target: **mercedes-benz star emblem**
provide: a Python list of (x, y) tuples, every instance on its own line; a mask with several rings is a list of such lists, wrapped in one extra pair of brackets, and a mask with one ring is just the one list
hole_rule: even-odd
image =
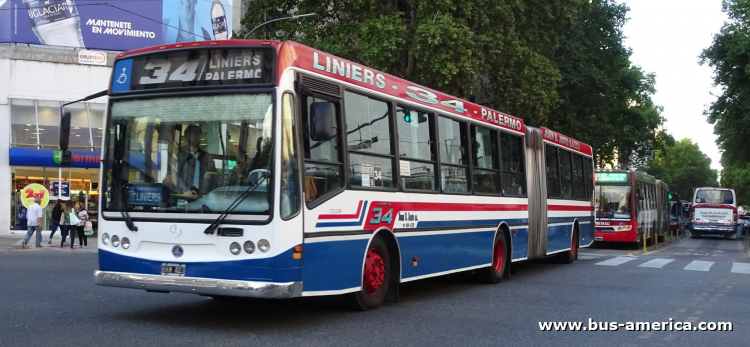
[(175, 245), (172, 249), (172, 254), (177, 258), (181, 257), (184, 253), (184, 252), (183, 248), (179, 245)]
[(179, 226), (175, 224), (176, 225), (172, 225), (169, 231), (172, 236), (176, 238), (180, 236), (182, 231), (180, 227)]

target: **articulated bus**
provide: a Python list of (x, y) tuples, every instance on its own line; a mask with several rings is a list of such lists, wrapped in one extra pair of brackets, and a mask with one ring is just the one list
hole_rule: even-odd
[(735, 239), (741, 235), (742, 227), (738, 222), (738, 215), (736, 193), (734, 189), (719, 187), (701, 187), (694, 189), (691, 210), (690, 222), (687, 226), (691, 233), (691, 238), (695, 238), (705, 236), (710, 236)]
[(657, 236), (664, 235), (668, 227), (669, 215), (668, 187), (648, 174), (636, 171), (596, 169), (595, 177), (596, 187), (595, 197), (596, 201), (596, 223), (595, 240), (609, 242), (629, 242), (637, 246), (645, 240), (647, 244), (651, 244)]
[(121, 53), (114, 63), (103, 149), (99, 268), (94, 274), (96, 285), (142, 289), (157, 292), (183, 292), (215, 297), (233, 296), (271, 298), (345, 294), (358, 310), (397, 300), (400, 283), (457, 272), (468, 272), (492, 284), (509, 277), (511, 262), (554, 256), (568, 263), (576, 260), (578, 248), (593, 243), (593, 166), (592, 147), (546, 128), (527, 127), (521, 119), (474, 104), (293, 42), (232, 40), (173, 44)]

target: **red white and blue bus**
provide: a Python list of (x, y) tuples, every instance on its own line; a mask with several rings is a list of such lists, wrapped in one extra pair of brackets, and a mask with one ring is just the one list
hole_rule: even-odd
[(741, 236), (742, 226), (738, 221), (738, 214), (736, 192), (734, 189), (721, 187), (702, 187), (694, 189), (690, 221), (688, 228), (691, 233), (691, 238), (706, 236), (721, 237), (735, 239), (739, 236)]
[[(637, 246), (645, 240), (648, 245), (658, 236), (659, 220), (658, 215), (664, 209), (659, 206), (658, 194), (662, 194), (661, 190), (657, 189), (657, 181), (653, 176), (637, 171), (602, 169), (597, 169), (595, 177), (596, 185), (596, 223), (595, 240), (607, 242), (625, 242), (632, 243)], [(668, 207), (668, 201), (663, 203)]]
[(593, 243), (593, 170), (592, 147), (548, 129), (527, 127), (521, 119), (465, 101), (293, 42), (234, 40), (174, 44), (121, 53), (114, 62), (103, 152), (99, 263), (94, 279), (97, 285), (219, 296), (271, 298), (346, 294), (358, 308), (367, 309), (398, 298), (398, 284), (466, 270), (492, 284), (509, 276), (510, 263), (555, 255), (568, 263), (576, 260), (578, 248)]

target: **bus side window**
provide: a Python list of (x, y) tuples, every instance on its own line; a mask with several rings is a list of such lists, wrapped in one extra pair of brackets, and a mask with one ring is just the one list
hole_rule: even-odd
[(469, 191), (468, 182), (469, 163), (468, 162), (468, 139), (467, 124), (439, 115), (438, 120), (439, 143), (441, 166), (441, 187), (444, 192), (453, 193), (466, 193)]
[(497, 132), (481, 126), (471, 125), (472, 152), (473, 182), (475, 192), (479, 193), (500, 194), (500, 169), (498, 161), (497, 150), (498, 146)]
[(546, 162), (547, 182), (547, 186), (548, 198), (560, 198), (561, 193), (560, 188), (559, 175), (558, 152), (557, 147), (546, 145)]
[(502, 174), (503, 191), (505, 195), (512, 196), (525, 196), (526, 181), (525, 180), (525, 162), (523, 140), (521, 136), (516, 136), (501, 132), (500, 139), (501, 160), (503, 175)]
[(571, 152), (566, 150), (560, 149), (560, 161), (561, 183), (562, 199), (573, 199), (573, 178), (572, 167)]
[(377, 188), (395, 188), (393, 163), (394, 157), (391, 146), (391, 109), (388, 103), (362, 95), (346, 91), (345, 97), (346, 142), (349, 155), (348, 170), (349, 174), (349, 183), (354, 186)]
[(401, 182), (404, 189), (428, 190), (437, 190), (436, 179), (437, 164), (435, 135), (434, 128), (434, 116), (428, 113), (398, 105), (396, 115), (396, 121), (398, 132), (398, 154)]
[[(302, 100), (303, 142), (305, 161), (304, 176), (305, 180), (304, 185), (305, 198), (307, 202), (313, 201), (342, 186), (342, 172), (343, 166), (340, 155), (338, 105), (333, 102), (319, 98), (305, 95)], [(329, 124), (320, 124), (321, 121), (328, 122), (330, 121), (330, 139), (320, 135), (326, 131), (319, 130), (329, 126)], [(331, 110), (335, 110), (333, 115), (322, 113)]]
[(575, 180), (574, 192), (576, 200), (585, 200), (586, 196), (584, 178), (584, 164), (583, 157), (579, 155), (575, 154), (573, 156), (574, 182)]
[(286, 219), (297, 214), (301, 203), (299, 195), (300, 194), (298, 174), (298, 153), (295, 138), (295, 132), (297, 128), (295, 124), (294, 109), (294, 97), (289, 93), (285, 93), (282, 98), (281, 151), (281, 205), (280, 209), (282, 218)]

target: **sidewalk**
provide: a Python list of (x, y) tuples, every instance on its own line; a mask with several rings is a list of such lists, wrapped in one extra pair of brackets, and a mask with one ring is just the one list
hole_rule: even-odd
[(47, 243), (49, 239), (49, 231), (43, 232), (42, 243), (42, 248), (35, 248), (35, 239), (36, 235), (32, 236), (26, 249), (22, 249), (22, 244), (25, 233), (21, 234), (19, 230), (15, 230), (16, 234), (6, 235), (0, 235), (0, 251), (5, 250), (34, 251), (48, 251), (71, 252), (97, 252), (98, 250), (96, 234), (87, 237), (88, 246), (82, 249), (77, 247), (78, 239), (76, 236), (76, 249), (72, 251), (69, 247), (70, 237), (67, 238), (64, 249), (60, 249), (61, 236), (59, 231), (55, 233), (51, 245)]

